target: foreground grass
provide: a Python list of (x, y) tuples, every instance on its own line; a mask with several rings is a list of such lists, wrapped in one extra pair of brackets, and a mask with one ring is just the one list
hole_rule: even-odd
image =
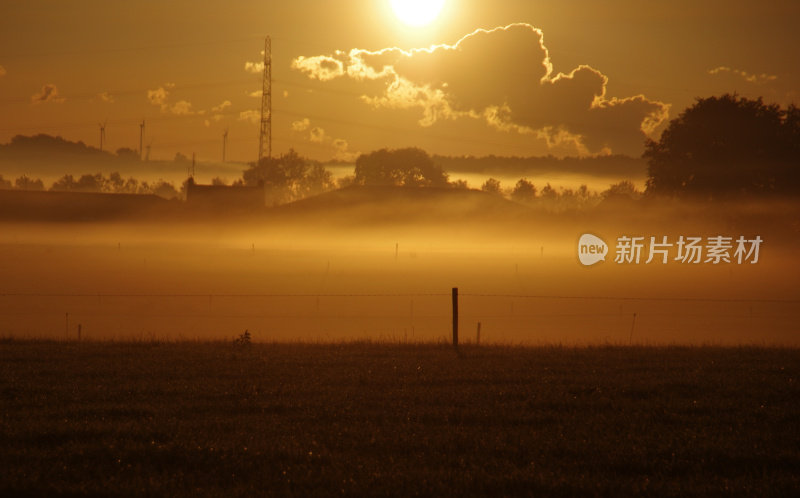
[(505, 496), (628, 495), (681, 496), (704, 495), (788, 496), (800, 493), (800, 351), (753, 348), (462, 348), (460, 354), (437, 345), (312, 345), (148, 344), (13, 342), (0, 343), (0, 492), (1, 496), (151, 495), (174, 496), (330, 495), (449, 496), (490, 495)]

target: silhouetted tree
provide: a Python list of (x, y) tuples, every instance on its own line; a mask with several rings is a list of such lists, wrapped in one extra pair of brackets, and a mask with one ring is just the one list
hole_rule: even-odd
[(317, 195), (333, 188), (335, 184), (332, 174), (321, 164), (315, 163), (308, 168), (304, 175), (298, 183), (298, 187), (296, 193), (300, 197), (306, 197), (312, 195)]
[(607, 190), (603, 191), (601, 195), (605, 198), (618, 198), (625, 197), (633, 199), (638, 198), (641, 194), (630, 180), (623, 180), (611, 185)]
[(727, 94), (722, 96), (700, 99), (671, 122), (658, 141), (647, 141), (644, 157), (648, 160), (649, 178), (647, 184), (648, 193), (697, 196), (709, 198), (746, 194), (778, 193), (796, 195), (800, 192), (800, 111), (792, 104), (786, 111), (774, 104), (764, 104), (761, 98), (754, 100)]
[(145, 183), (141, 185), (136, 179), (132, 178), (125, 179), (117, 172), (113, 172), (106, 178), (102, 173), (90, 174), (84, 174), (77, 180), (70, 174), (65, 175), (51, 185), (50, 191), (97, 192), (122, 193), (152, 193), (149, 186)]
[(286, 202), (332, 189), (335, 185), (332, 175), (320, 164), (309, 161), (290, 149), (287, 153), (275, 158), (263, 158), (260, 163), (251, 165), (243, 174), (244, 185), (251, 186), (263, 185), (266, 189), (267, 197), (276, 203)]
[(76, 190), (83, 192), (103, 192), (106, 181), (102, 174), (98, 174), (93, 175), (89, 174), (82, 175), (77, 182), (77, 186)]
[(533, 183), (523, 177), (516, 184), (511, 194), (511, 198), (517, 202), (528, 203), (535, 201), (537, 190)]
[(502, 195), (502, 191), (501, 184), (499, 180), (492, 178), (490, 178), (485, 181), (481, 187), (481, 190), (485, 192), (500, 195)]
[(70, 191), (75, 190), (76, 183), (73, 176), (71, 174), (67, 174), (55, 182), (53, 184), (50, 189), (54, 191)]
[(426, 152), (418, 148), (405, 148), (395, 150), (383, 149), (359, 156), (356, 161), (355, 172), (355, 183), (361, 185), (387, 185), (425, 187), (442, 187), (447, 186), (447, 174), (431, 158)]
[(10, 189), (14, 188), (12, 182), (6, 179), (1, 175), (0, 176), (0, 189)]
[(589, 206), (594, 206), (599, 201), (600, 197), (597, 192), (589, 190), (585, 184), (582, 184), (577, 190), (567, 189), (563, 189), (558, 196), (558, 204), (561, 209), (580, 209)]
[(252, 165), (248, 169), (244, 171), (243, 176), (244, 181), (247, 186), (257, 186), (260, 184), (267, 184), (274, 188), (282, 188), (287, 187), (292, 183), (292, 179), (301, 177), (306, 167), (304, 158), (300, 157), (292, 148), (287, 153), (275, 158), (263, 158), (260, 163)]
[(469, 187), (467, 181), (463, 179), (459, 179), (459, 180), (452, 181), (448, 184), (453, 188), (458, 189), (465, 189), (463, 190), (469, 189)]
[(355, 185), (355, 176), (353, 175), (348, 175), (343, 177), (336, 180), (336, 185), (340, 188), (344, 188), (349, 187)]
[(543, 188), (541, 192), (541, 198), (548, 202), (556, 202), (559, 196), (559, 192), (548, 183)]
[(44, 190), (44, 186), (41, 179), (30, 179), (27, 175), (23, 175), (15, 180), (15, 187), (21, 190), (40, 191)]
[(122, 177), (118, 172), (112, 172), (107, 179), (105, 179), (104, 191), (115, 192), (123, 192), (125, 187), (125, 181)]
[(139, 189), (139, 182), (134, 178), (130, 177), (126, 180), (117, 172), (112, 172), (105, 181), (104, 191), (107, 191), (117, 193), (137, 193)]

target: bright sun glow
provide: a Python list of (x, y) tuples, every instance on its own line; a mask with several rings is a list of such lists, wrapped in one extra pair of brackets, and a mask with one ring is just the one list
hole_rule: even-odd
[(445, 0), (390, 0), (393, 11), (399, 20), (408, 25), (416, 27), (420, 27), (428, 24), (435, 20), (444, 6)]

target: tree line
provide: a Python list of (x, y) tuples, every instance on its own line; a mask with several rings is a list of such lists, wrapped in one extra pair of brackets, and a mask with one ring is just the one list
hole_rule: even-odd
[(0, 189), (13, 189), (31, 191), (57, 191), (95, 193), (146, 194), (153, 194), (169, 199), (179, 198), (185, 186), (180, 191), (170, 182), (159, 180), (155, 182), (140, 181), (131, 177), (125, 179), (119, 173), (115, 172), (106, 176), (101, 173), (91, 174), (85, 174), (77, 178), (70, 174), (65, 175), (53, 183), (50, 187), (46, 189), (43, 181), (38, 178), (32, 178), (25, 175), (16, 178), (13, 182), (0, 175)]
[[(289, 202), (340, 188), (356, 185), (363, 186), (387, 186), (453, 188), (464, 189), (469, 188), (465, 180), (451, 180), (440, 164), (424, 151), (417, 148), (383, 149), (362, 155), (357, 159), (353, 175), (337, 179), (321, 163), (304, 158), (293, 150), (277, 157), (264, 159), (258, 164), (252, 163), (231, 186), (262, 186), (272, 201), (278, 204)], [(19, 190), (133, 194), (154, 194), (168, 199), (185, 198), (186, 182), (177, 188), (170, 182), (159, 180), (155, 182), (140, 181), (132, 177), (125, 178), (115, 171), (107, 175), (99, 173), (76, 176), (65, 174), (46, 189), (43, 180), (22, 175), (13, 181), (0, 177), (0, 189), (15, 189)], [(504, 187), (499, 180), (490, 177), (480, 188), (485, 192), (507, 198), (520, 203), (557, 209), (567, 209), (591, 206), (611, 194), (635, 197), (641, 194), (630, 181), (624, 181), (601, 193), (589, 190), (585, 184), (576, 189), (552, 187), (549, 183), (539, 189), (528, 179), (522, 178), (512, 187)], [(223, 179), (213, 178), (212, 185), (228, 185)]]
[[(383, 149), (359, 156), (355, 163), (354, 174), (337, 180), (321, 164), (306, 160), (292, 150), (286, 154), (273, 158), (265, 158), (258, 164), (253, 163), (244, 173), (241, 184), (249, 186), (263, 185), (272, 194), (271, 198), (279, 203), (292, 201), (338, 188), (353, 186), (389, 186), (468, 189), (468, 183), (463, 180), (451, 180), (441, 164), (423, 150), (414, 147), (398, 149)], [(626, 180), (613, 185), (603, 192), (592, 191), (585, 184), (576, 189), (553, 187), (548, 183), (539, 190), (529, 179), (522, 178), (512, 187), (505, 187), (496, 178), (488, 178), (479, 189), (485, 192), (504, 197), (524, 204), (560, 210), (593, 206), (609, 196), (621, 196), (635, 198), (641, 195), (632, 182)]]
[[(482, 191), (507, 197), (517, 202), (570, 208), (592, 205), (609, 196), (634, 198), (644, 195), (717, 199), (772, 195), (797, 196), (800, 192), (800, 109), (793, 105), (783, 108), (775, 104), (765, 104), (761, 98), (749, 99), (727, 94), (719, 97), (702, 98), (671, 121), (658, 140), (648, 140), (643, 158), (647, 161), (648, 175), (645, 191), (640, 193), (630, 181), (621, 182), (600, 193), (591, 191), (584, 185), (577, 189), (555, 188), (548, 183), (540, 189), (523, 177), (514, 186), (505, 187), (491, 177), (481, 187)], [(360, 155), (356, 161), (353, 175), (336, 180), (322, 163), (304, 158), (293, 150), (279, 156), (251, 163), (234, 185), (263, 186), (274, 203), (285, 203), (351, 185), (447, 188), (469, 188), (464, 180), (451, 180), (443, 165), (452, 163), (417, 148), (383, 149)], [(186, 183), (178, 188), (163, 180), (150, 183), (112, 173), (108, 176), (98, 173), (75, 177), (66, 175), (55, 182), (49, 190), (62, 191), (155, 194), (168, 198), (182, 197)], [(88, 154), (91, 148), (82, 144), (70, 145), (36, 136), (27, 142), (16, 136), (12, 143), (17, 151), (45, 143), (49, 146)], [(15, 188), (25, 190), (45, 190), (42, 180), (21, 176), (12, 182), (0, 176), (0, 188)], [(517, 168), (529, 162), (522, 158), (506, 158), (502, 165)], [(491, 158), (472, 159), (473, 167), (488, 171)], [(119, 150), (116, 157), (134, 156), (127, 150)], [(567, 164), (585, 166), (577, 160)], [(633, 163), (625, 163), (624, 168), (633, 167)], [(225, 184), (217, 177), (215, 184)]]

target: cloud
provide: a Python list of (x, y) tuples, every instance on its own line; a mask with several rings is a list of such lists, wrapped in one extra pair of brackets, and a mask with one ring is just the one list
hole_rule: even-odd
[(309, 141), (317, 143), (323, 143), (328, 138), (323, 128), (317, 127), (313, 127), (309, 132)]
[(712, 75), (729, 74), (735, 75), (740, 77), (749, 83), (758, 84), (763, 84), (775, 81), (779, 78), (774, 75), (770, 75), (765, 73), (757, 74), (749, 73), (743, 70), (735, 69), (725, 66), (719, 66), (708, 71), (708, 74)]
[(346, 140), (339, 138), (331, 140), (331, 144), (335, 150), (334, 154), (334, 158), (339, 161), (343, 161), (352, 162), (356, 160), (361, 153), (357, 151), (350, 151), (348, 142)]
[(254, 74), (259, 74), (263, 72), (264, 68), (264, 62), (245, 62), (244, 68), (246, 72)]
[(59, 91), (55, 84), (43, 84), (41, 91), (31, 96), (31, 102), (35, 104), (48, 102), (61, 103), (66, 100), (60, 96)]
[(382, 83), (377, 93), (366, 94), (365, 85), (361, 85), (362, 102), (374, 108), (419, 110), (419, 125), (427, 127), (453, 120), (479, 120), (493, 129), (512, 134), (530, 135), (541, 140), (551, 149), (559, 148), (581, 154), (599, 153), (610, 151), (637, 154), (642, 152), (644, 138), (667, 119), (670, 105), (638, 95), (610, 99), (606, 94), (608, 77), (593, 67), (583, 64), (566, 73), (556, 73), (541, 30), (527, 24), (518, 23), (489, 30), (479, 29), (463, 37), (452, 45), (437, 45), (427, 48), (406, 50), (390, 48), (374, 51), (359, 49), (293, 59), (292, 68), (321, 83), (342, 78), (355, 84), (369, 82)]
[[(344, 62), (334, 57), (326, 56), (317, 56), (307, 58), (300, 56), (292, 62), (292, 68), (299, 70), (307, 74), (310, 78), (317, 79), (321, 81), (327, 81), (345, 75)], [(341, 53), (336, 54), (341, 56)]]
[(192, 104), (186, 100), (182, 100), (177, 102), (168, 108), (170, 113), (177, 115), (190, 115), (195, 113), (192, 109)]
[(247, 110), (239, 112), (239, 120), (244, 121), (249, 121), (254, 124), (260, 123), (261, 115), (260, 111), (256, 110)]
[(256, 62), (252, 62), (246, 61), (244, 67), (245, 71), (251, 73), (255, 74), (259, 74), (263, 72), (264, 68), (264, 63), (263, 59), (265, 54), (265, 50), (261, 50), (260, 53), (262, 60)]
[(7, 70), (1, 65), (0, 66), (0, 77), (2, 77), (6, 75), (7, 74)]
[(292, 124), (292, 130), (297, 132), (301, 132), (307, 130), (310, 126), (310, 120), (307, 118), (303, 118), (305, 119), (294, 121)]
[(160, 87), (154, 90), (147, 90), (147, 97), (150, 103), (157, 106), (164, 106), (166, 102), (169, 93), (164, 87)]
[(233, 104), (228, 100), (226, 100), (214, 107), (212, 107), (211, 111), (215, 113), (219, 113), (223, 111), (227, 108), (231, 106)]
[(205, 114), (205, 111), (195, 111), (191, 102), (184, 100), (177, 101), (173, 105), (169, 101), (170, 90), (176, 85), (168, 83), (156, 89), (147, 91), (147, 96), (148, 100), (152, 105), (160, 107), (162, 112), (177, 115), (186, 115)]
[(303, 118), (292, 123), (292, 130), (297, 133), (301, 133), (308, 132), (304, 138), (313, 143), (333, 149), (334, 159), (342, 161), (353, 161), (361, 154), (358, 152), (350, 151), (348, 142), (344, 139), (331, 137), (324, 129), (318, 126), (311, 127), (311, 122), (309, 118)]

